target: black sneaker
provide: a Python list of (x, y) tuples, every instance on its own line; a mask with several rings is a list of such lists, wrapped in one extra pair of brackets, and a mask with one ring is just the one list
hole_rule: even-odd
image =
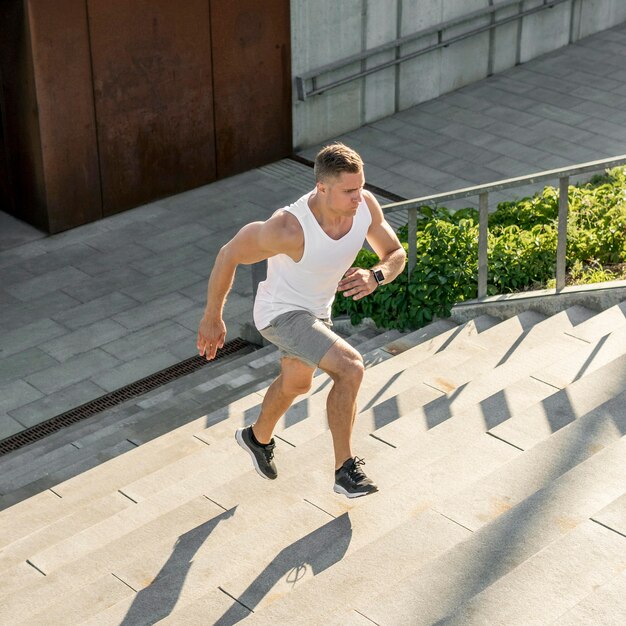
[(346, 460), (341, 468), (335, 471), (335, 479), (334, 492), (345, 495), (349, 498), (353, 498), (367, 495), (378, 491), (378, 487), (364, 473), (360, 468), (365, 462), (357, 457)]
[(267, 446), (262, 446), (256, 443), (253, 437), (252, 426), (244, 428), (241, 428), (236, 431), (235, 436), (237, 442), (244, 450), (248, 451), (253, 461), (256, 471), (264, 478), (273, 480), (277, 478), (277, 471), (276, 466), (273, 460), (274, 454), (275, 442), (273, 438)]

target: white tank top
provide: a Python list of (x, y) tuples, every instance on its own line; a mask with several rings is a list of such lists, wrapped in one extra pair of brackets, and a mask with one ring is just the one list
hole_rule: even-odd
[(255, 325), (259, 329), (265, 328), (277, 316), (293, 310), (306, 310), (319, 318), (330, 318), (331, 307), (339, 282), (345, 273), (351, 266), (363, 244), (371, 222), (371, 213), (364, 199), (359, 203), (350, 231), (338, 240), (334, 240), (325, 233), (308, 206), (308, 201), (314, 190), (303, 196), (294, 203), (284, 208), (298, 219), (304, 234), (304, 252), (300, 261), (296, 262), (287, 254), (279, 254), (268, 258), (267, 279), (259, 284), (253, 311)]

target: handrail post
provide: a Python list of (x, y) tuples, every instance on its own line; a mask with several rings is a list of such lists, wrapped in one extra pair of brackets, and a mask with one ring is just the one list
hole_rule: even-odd
[(487, 294), (488, 262), (487, 256), (488, 246), (488, 192), (479, 193), (479, 230), (478, 253), (478, 299), (484, 298)]
[(564, 176), (559, 178), (559, 205), (558, 220), (557, 243), (556, 276), (556, 292), (560, 291), (565, 287), (566, 267), (567, 228), (568, 213), (569, 205), (568, 198), (569, 176)]
[(417, 207), (408, 208), (408, 227), (407, 231), (408, 241), (408, 274), (409, 278), (416, 264), (417, 248), (416, 242), (417, 234)]

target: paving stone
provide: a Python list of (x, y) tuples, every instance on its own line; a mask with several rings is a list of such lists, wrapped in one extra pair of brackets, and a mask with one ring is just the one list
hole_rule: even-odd
[[(95, 236), (89, 238), (88, 242), (91, 247), (100, 252), (110, 253), (114, 255), (123, 244), (139, 245), (143, 246), (143, 242), (147, 238), (156, 236), (163, 232), (158, 226), (158, 220), (150, 219), (150, 212), (146, 217), (148, 218), (141, 219), (137, 216), (133, 216), (128, 220), (125, 219), (128, 212), (126, 212), (122, 215), (114, 216), (120, 219), (105, 225), (108, 228)], [(139, 208), (139, 212), (143, 209)]]
[(73, 332), (64, 334), (62, 337), (48, 341), (42, 339), (38, 344), (41, 349), (59, 361), (64, 362), (75, 356), (89, 351), (128, 334), (129, 330), (111, 320), (105, 319), (89, 326), (83, 327)]
[(612, 580), (601, 586), (563, 614), (552, 623), (559, 626), (581, 626), (585, 624), (603, 624), (607, 626), (620, 626), (626, 619), (626, 609), (623, 601), (626, 590), (626, 569), (612, 578)]
[(30, 259), (36, 256), (43, 255), (46, 251), (40, 241), (33, 241), (23, 245), (0, 251), (0, 269), (21, 263), (27, 259)]
[[(120, 245), (119, 241), (117, 246), (109, 249), (105, 252), (94, 249), (92, 254), (88, 258), (72, 263), (76, 268), (100, 280), (102, 274), (114, 270), (118, 272), (127, 268), (128, 265), (150, 256), (154, 256), (152, 252), (138, 244), (132, 243), (127, 243)], [(102, 238), (107, 236), (111, 239), (115, 240), (115, 236), (110, 231), (106, 231)]]
[(617, 533), (622, 537), (626, 537), (626, 494), (624, 494), (606, 507), (592, 516), (591, 519), (596, 522)]
[(10, 266), (3, 269), (1, 274), (3, 290), (10, 286), (33, 278), (34, 274), (19, 266)]
[(377, 623), (407, 623), (419, 614), (421, 623), (430, 624), (445, 618), (462, 603), (467, 601), (548, 545), (586, 521), (589, 514), (621, 494), (626, 468), (618, 457), (624, 454), (625, 439), (597, 454), (558, 480), (500, 516), (494, 523), (484, 525), (467, 540), (457, 545), (440, 558), (421, 568), (417, 568), (400, 583), (395, 585), (393, 594), (380, 593), (355, 603), (353, 607)]
[(534, 377), (557, 388), (564, 388), (584, 376), (588, 375), (623, 355), (626, 342), (626, 325), (624, 327), (602, 337), (595, 343), (584, 347), (571, 354), (569, 358), (556, 361), (548, 368), (542, 368), (533, 374)]
[(194, 306), (194, 302), (190, 299), (177, 293), (173, 293), (167, 295), (161, 296), (151, 301), (132, 308), (125, 306), (123, 312), (111, 316), (113, 320), (132, 330), (137, 330), (148, 326), (171, 318), (185, 311)]
[(33, 347), (40, 347), (43, 343), (67, 333), (67, 329), (50, 319), (43, 319), (36, 322), (23, 326), (20, 328), (0, 335), (0, 357), (5, 358), (9, 356)]
[(4, 384), (4, 379), (3, 384), (0, 388), (0, 413), (6, 413), (24, 405), (34, 401), (42, 397), (41, 392), (20, 379), (8, 384)]
[[(31, 348), (9, 356), (0, 360), (0, 379), (5, 384), (22, 379), (26, 379), (31, 375), (36, 375), (35, 373), (43, 371), (49, 371), (60, 363), (38, 348)], [(30, 380), (25, 381), (32, 384)], [(38, 389), (37, 385), (33, 385)]]
[(60, 364), (55, 359), (47, 358), (55, 362), (44, 369), (39, 368), (38, 372), (25, 377), (26, 382), (46, 394), (53, 393), (80, 381), (89, 379), (98, 373), (119, 365), (119, 360), (100, 349), (93, 349), (86, 353), (75, 356)]
[(99, 266), (102, 272), (96, 276), (72, 286), (64, 288), (64, 292), (70, 295), (77, 300), (83, 303), (87, 303), (112, 293), (131, 286), (143, 283), (146, 279), (146, 275), (123, 265), (119, 267), (111, 270)]
[(30, 427), (50, 419), (106, 394), (105, 390), (91, 381), (84, 380), (42, 397), (38, 394), (40, 399), (28, 402), (17, 408), (10, 409), (9, 414), (25, 427)]
[(6, 290), (19, 299), (25, 301), (30, 301), (78, 282), (87, 278), (88, 275), (72, 267), (62, 267), (64, 268), (55, 270), (25, 281), (17, 285), (10, 285)]
[(47, 250), (45, 254), (32, 257), (23, 261), (19, 266), (39, 277), (44, 274), (48, 274), (55, 270), (60, 270), (67, 267), (72, 266), (89, 258), (93, 255), (94, 249), (81, 240), (71, 245), (65, 245), (57, 247), (50, 246), (50, 239), (48, 238), (42, 241)]
[(0, 412), (0, 440), (15, 434), (23, 430), (23, 425), (5, 413)]
[(622, 391), (624, 387), (624, 367), (626, 357), (622, 356), (570, 385), (566, 389), (555, 394), (543, 403), (525, 412), (523, 419), (511, 421), (497, 425), (492, 430), (492, 434), (522, 449), (528, 449), (552, 434)]
[(75, 624), (82, 623), (85, 618), (97, 611), (103, 611), (123, 599), (135, 595), (132, 589), (112, 575), (94, 584), (87, 584), (75, 593), (63, 594), (63, 597), (45, 607), (40, 613), (28, 616), (28, 623), (34, 625), (48, 626), (52, 624), (71, 623)]
[(587, 130), (590, 122), (587, 119), (583, 124), (582, 128), (573, 126), (553, 120), (543, 120), (533, 126), (533, 130), (537, 130), (551, 137), (557, 137), (566, 140), (580, 142), (587, 141), (593, 137), (593, 133)]
[(458, 625), (469, 626), (488, 623), (514, 626), (519, 625), (550, 623), (574, 604), (583, 599), (596, 588), (610, 581), (623, 565), (626, 554), (626, 542), (623, 538), (591, 522), (584, 522), (570, 533), (553, 543), (467, 602), (440, 622), (447, 626)]
[(29, 302), (21, 302), (9, 295), (10, 300), (8, 303), (4, 300), (0, 307), (0, 312), (2, 316), (2, 325), (3, 331), (7, 333), (20, 328), (28, 324), (48, 318), (52, 318), (58, 313), (74, 307), (81, 303), (77, 300), (60, 291), (46, 295)]
[(179, 267), (196, 260), (200, 255), (205, 256), (204, 252), (194, 244), (188, 244), (179, 248), (173, 249), (169, 249), (158, 255), (151, 253), (147, 258), (143, 258), (132, 262), (131, 267), (148, 276), (155, 276), (165, 271), (169, 271), (174, 267)]
[(0, 571), (4, 571), (15, 566), (24, 561), (31, 555), (45, 548), (79, 532), (111, 516), (124, 509), (134, 506), (130, 499), (117, 492), (108, 495), (86, 507), (81, 508), (58, 520), (4, 547), (0, 559)]
[(470, 493), (441, 505), (438, 510), (473, 530), (494, 519), (537, 491), (546, 488), (553, 482), (586, 460), (608, 448), (620, 437), (616, 430), (616, 425), (620, 428), (618, 401), (623, 401), (624, 393), (597, 408), (582, 415), (555, 434), (526, 451), (524, 455), (502, 468), (499, 473), (486, 479)]
[(143, 355), (118, 366), (119, 360), (109, 355), (110, 365), (99, 367), (97, 375), (93, 372), (87, 374), (94, 383), (108, 391), (113, 391), (175, 364), (181, 360), (175, 355), (163, 349)]
[(206, 227), (196, 224), (185, 224), (177, 228), (142, 240), (141, 245), (156, 252), (160, 252), (202, 239), (211, 236), (214, 231)]
[(201, 276), (183, 268), (179, 268), (170, 271), (164, 272), (156, 276), (145, 278), (141, 283), (137, 283), (118, 289), (123, 293), (127, 294), (134, 299), (144, 303), (152, 301), (160, 296), (177, 292), (182, 288), (186, 287), (199, 281)]
[(163, 321), (130, 333), (120, 339), (109, 342), (102, 346), (104, 350), (122, 361), (129, 361), (157, 351), (167, 345), (184, 340), (192, 342), (195, 349), (195, 334), (178, 324), (170, 321)]
[(91, 324), (106, 318), (111, 318), (121, 311), (125, 311), (137, 305), (137, 301), (125, 295), (118, 292), (112, 292), (112, 293), (87, 303), (74, 307), (69, 308), (51, 317), (60, 323), (70, 328), (75, 329)]
[(45, 233), (30, 225), (4, 212), (0, 212), (0, 251), (8, 250), (26, 244), (36, 241), (45, 237)]

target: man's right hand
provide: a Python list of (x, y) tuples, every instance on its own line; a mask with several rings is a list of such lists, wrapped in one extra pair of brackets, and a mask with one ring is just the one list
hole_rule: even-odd
[(202, 319), (199, 325), (197, 340), (197, 347), (201, 356), (205, 356), (207, 360), (211, 360), (215, 358), (217, 349), (223, 347), (226, 335), (226, 327), (221, 317), (216, 318), (205, 315)]

